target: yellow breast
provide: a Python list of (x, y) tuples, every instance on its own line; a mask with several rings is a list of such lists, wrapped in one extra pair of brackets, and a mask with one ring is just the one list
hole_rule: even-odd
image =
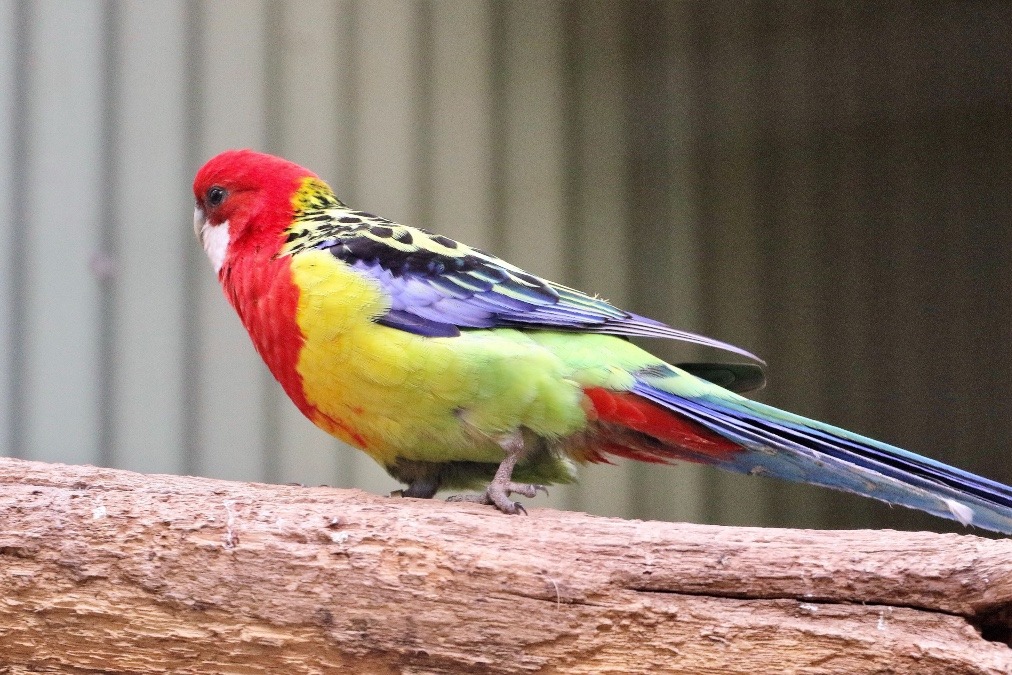
[(569, 368), (552, 352), (518, 331), (502, 329), (465, 332), (457, 338), (426, 338), (375, 323), (373, 319), (389, 310), (389, 302), (378, 282), (344, 264), (325, 251), (307, 250), (292, 257), (292, 275), (300, 290), (297, 321), (305, 339), (297, 366), (308, 401), (317, 408), (315, 423), (333, 435), (366, 451), (382, 464), (391, 464), (397, 457), (430, 461), (460, 460), (494, 462), (503, 456), (496, 439), (522, 425), (546, 436), (563, 436), (585, 425), (582, 390), (570, 377)]

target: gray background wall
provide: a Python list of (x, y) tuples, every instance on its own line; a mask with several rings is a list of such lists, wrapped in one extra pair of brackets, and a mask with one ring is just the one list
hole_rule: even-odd
[[(29, 458), (231, 478), (361, 487), (381, 493), (397, 487), (363, 455), (342, 447), (300, 417), (267, 374), (219, 289), (191, 232), (189, 182), (203, 160), (226, 147), (251, 146), (287, 156), (320, 172), (351, 204), (493, 250), (532, 271), (601, 294), (630, 309), (745, 346), (768, 359), (772, 377), (760, 398), (1010, 482), (1012, 346), (1012, 5), (1001, 2), (864, 3), (397, 0), (195, 1), (0, 0), (0, 374), (0, 453)], [(621, 465), (588, 469), (581, 487), (553, 490), (552, 505), (614, 515), (745, 524), (948, 528), (945, 523), (847, 496), (759, 479), (719, 476), (702, 468)], [(672, 360), (702, 355), (675, 344), (649, 345)]]

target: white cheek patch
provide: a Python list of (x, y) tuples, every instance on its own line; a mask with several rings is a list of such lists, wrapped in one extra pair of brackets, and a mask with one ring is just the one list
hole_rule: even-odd
[(200, 234), (202, 243), (206, 253), (212, 264), (216, 273), (220, 272), (222, 266), (226, 256), (230, 240), (229, 227), (229, 222), (225, 221), (218, 225), (211, 225), (205, 221), (201, 226)]

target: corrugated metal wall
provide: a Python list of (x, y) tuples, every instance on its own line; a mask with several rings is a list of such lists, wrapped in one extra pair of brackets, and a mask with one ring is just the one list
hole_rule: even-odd
[[(750, 347), (768, 358), (773, 375), (763, 398), (1010, 481), (1012, 346), (1012, 140), (1012, 11), (1006, 3), (915, 3), (868, 5), (772, 2), (581, 2), (462, 0), (141, 1), (0, 0), (0, 219), (7, 244), (0, 259), (0, 452), (23, 457), (235, 478), (332, 484), (385, 492), (396, 486), (363, 455), (341, 447), (300, 417), (261, 365), (191, 235), (189, 182), (204, 159), (225, 147), (253, 145), (311, 166), (354, 205), (486, 247), (538, 273), (605, 295), (632, 309)], [(697, 469), (626, 466), (589, 469), (581, 487), (553, 490), (552, 504), (609, 514), (743, 523), (935, 526), (939, 523), (838, 495)], [(674, 345), (650, 345), (672, 359), (694, 354)]]
[[(1012, 378), (1012, 86), (1012, 4), (935, 2), (931, 3), (738, 3), (731, 15), (713, 5), (693, 14), (694, 94), (705, 127), (695, 138), (696, 197), (703, 242), (700, 287), (705, 329), (738, 338), (768, 358), (772, 374), (765, 399), (1007, 481), (1012, 480), (1012, 418), (1007, 386)], [(740, 479), (715, 478), (711, 483), (711, 518), (741, 520), (756, 512), (752, 501), (722, 498), (756, 489), (767, 522), (854, 525), (876, 520), (898, 526), (938, 526), (928, 518), (865, 500), (770, 484), (749, 489)]]

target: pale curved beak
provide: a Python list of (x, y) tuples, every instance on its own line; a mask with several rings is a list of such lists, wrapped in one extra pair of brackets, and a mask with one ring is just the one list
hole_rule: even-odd
[(198, 205), (194, 210), (193, 222), (194, 232), (199, 243), (203, 244), (202, 230), (206, 222), (204, 210)]

